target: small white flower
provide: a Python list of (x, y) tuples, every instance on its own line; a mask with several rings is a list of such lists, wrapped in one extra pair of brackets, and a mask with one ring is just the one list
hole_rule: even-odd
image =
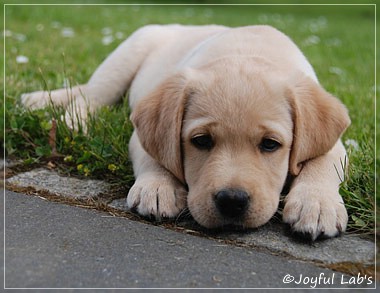
[(352, 147), (356, 152), (359, 148), (359, 144), (353, 139), (348, 139), (345, 141), (345, 145), (348, 147)]
[(7, 37), (11, 37), (12, 36), (12, 32), (9, 30), (4, 30), (3, 32), (3, 36)]
[(107, 35), (109, 36), (104, 36), (102, 39), (102, 44), (106, 46), (110, 44), (114, 41), (114, 37), (111, 35)]
[(320, 43), (320, 39), (319, 37), (315, 35), (312, 35), (310, 36), (303, 41), (303, 45), (308, 46), (312, 45), (316, 45), (316, 44)]
[(25, 64), (29, 62), (29, 61), (28, 57), (21, 55), (20, 55), (16, 57), (16, 62), (19, 64)]
[(258, 17), (258, 19), (260, 23), (267, 23), (269, 20), (269, 18), (267, 14), (260, 14)]
[(23, 42), (27, 39), (25, 35), (21, 34), (16, 34), (15, 33), (14, 38), (20, 42)]
[(101, 31), (103, 35), (108, 35), (112, 34), (112, 29), (108, 27), (106, 27), (101, 30)]
[(330, 67), (329, 70), (329, 72), (336, 75), (341, 76), (345, 73), (344, 72), (341, 68), (335, 67)]
[(36, 30), (40, 32), (44, 30), (44, 25), (42, 24), (38, 24), (37, 23)]
[(122, 32), (117, 32), (115, 35), (116, 38), (119, 39), (124, 39), (124, 33)]
[(62, 29), (61, 34), (63, 37), (68, 38), (74, 37), (75, 33), (73, 29), (69, 27), (66, 27)]
[(320, 16), (317, 20), (318, 23), (321, 27), (326, 28), (328, 25), (328, 21), (326, 17), (322, 16)]
[(311, 21), (309, 25), (309, 28), (310, 32), (315, 33), (316, 33), (326, 28), (327, 28), (328, 23), (326, 18), (322, 16), (317, 19)]

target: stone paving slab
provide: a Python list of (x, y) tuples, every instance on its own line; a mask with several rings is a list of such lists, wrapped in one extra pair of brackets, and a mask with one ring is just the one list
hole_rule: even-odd
[[(325, 264), (348, 263), (358, 263), (374, 266), (375, 260), (375, 252), (376, 248), (374, 242), (362, 238), (357, 235), (344, 235), (340, 237), (310, 243), (302, 242), (293, 237), (285, 224), (276, 222), (272, 222), (260, 228), (247, 232), (238, 233), (231, 231), (210, 236), (212, 237), (225, 240), (236, 244), (236, 245), (262, 249), (277, 254), (290, 256), (296, 259), (311, 261)], [(93, 198), (97, 196), (106, 194), (111, 191), (111, 187), (108, 183), (97, 180), (83, 180), (75, 178), (60, 176), (57, 172), (40, 168), (38, 169), (16, 175), (6, 180), (6, 184), (12, 184), (12, 186), (31, 187), (37, 190), (44, 190), (65, 197), (72, 197), (81, 199), (86, 198)], [(109, 207), (122, 211), (126, 211), (126, 200), (125, 195), (120, 195), (119, 198), (108, 203)]]
[(345, 262), (362, 263), (370, 264), (374, 262), (375, 252), (375, 243), (369, 240), (363, 239), (355, 235), (344, 235), (339, 237), (311, 242), (301, 242), (292, 236), (288, 228), (285, 224), (277, 223), (275, 224), (269, 224), (249, 234), (239, 233), (240, 234), (229, 233), (222, 236), (225, 238), (254, 247), (264, 247), (271, 251), (279, 254), (284, 253), (292, 256), (298, 259), (317, 261), (328, 264)]
[(8, 179), (6, 182), (21, 187), (32, 187), (38, 191), (45, 190), (58, 195), (65, 197), (78, 198), (82, 199), (87, 198), (91, 198), (107, 192), (110, 190), (110, 185), (105, 182), (98, 180), (82, 180), (77, 178), (60, 176), (57, 172), (41, 168), (40, 168), (27, 172), (21, 173)]

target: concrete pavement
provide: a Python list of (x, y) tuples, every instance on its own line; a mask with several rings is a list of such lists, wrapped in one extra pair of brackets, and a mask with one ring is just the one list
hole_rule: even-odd
[(107, 213), (52, 202), (36, 197), (5, 191), (5, 254), (5, 288), (306, 288), (374, 288), (375, 284), (368, 276), (348, 276), (329, 270), (320, 268), (310, 263), (264, 253), (249, 247), (239, 247), (219, 241), (177, 232), (160, 227), (113, 216)]

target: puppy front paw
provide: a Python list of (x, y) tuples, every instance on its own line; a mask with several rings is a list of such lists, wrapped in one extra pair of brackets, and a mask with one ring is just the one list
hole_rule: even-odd
[(285, 206), (283, 212), (283, 218), (284, 222), (290, 224), (293, 231), (301, 234), (305, 236), (309, 236), (313, 241), (320, 236), (327, 237), (333, 237), (345, 231), (348, 220), (347, 212), (341, 197), (337, 191), (322, 187), (310, 186), (307, 184), (299, 184), (290, 191), (285, 200)]
[(187, 192), (183, 186), (175, 179), (170, 176), (162, 175), (147, 175), (149, 176), (138, 177), (135, 183), (130, 190), (127, 197), (127, 204), (128, 208), (135, 210), (141, 215), (155, 218), (159, 220), (162, 218), (172, 218), (178, 215), (186, 206), (186, 200)]

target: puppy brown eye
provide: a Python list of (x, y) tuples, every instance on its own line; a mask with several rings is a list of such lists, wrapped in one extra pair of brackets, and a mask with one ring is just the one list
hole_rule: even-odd
[(202, 135), (197, 135), (191, 138), (191, 143), (197, 148), (201, 150), (210, 150), (214, 145), (213, 139), (212, 139), (211, 135), (205, 134), (200, 134)]
[(261, 142), (259, 146), (260, 150), (264, 152), (273, 152), (280, 148), (281, 146), (282, 145), (278, 142), (272, 139), (270, 139), (264, 138)]

